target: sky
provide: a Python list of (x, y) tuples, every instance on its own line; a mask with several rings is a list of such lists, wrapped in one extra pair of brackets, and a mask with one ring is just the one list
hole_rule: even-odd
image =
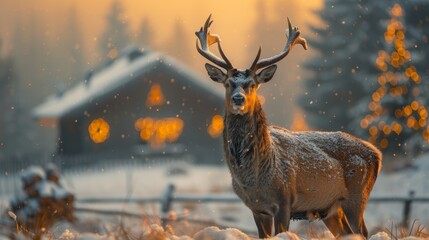
[[(202, 25), (209, 14), (213, 14), (214, 21), (213, 32), (220, 34), (223, 41), (224, 50), (228, 52), (231, 59), (239, 64), (248, 64), (251, 60), (246, 59), (246, 46), (252, 38), (249, 31), (255, 21), (257, 0), (240, 0), (236, 1), (222, 0), (208, 0), (204, 1), (196, 0), (174, 1), (161, 0), (157, 1), (143, 0), (122, 0), (126, 17), (129, 21), (132, 30), (136, 31), (143, 18), (147, 19), (155, 30), (155, 42), (166, 42), (171, 36), (171, 30), (177, 20), (182, 21), (192, 40), (189, 44), (194, 48), (194, 32)], [(94, 48), (101, 33), (105, 27), (105, 18), (112, 0), (93, 0), (89, 1), (67, 0), (0, 0), (0, 35), (6, 43), (3, 52), (10, 47), (10, 40), (15, 28), (15, 22), (24, 25), (33, 17), (43, 25), (44, 34), (54, 38), (66, 24), (69, 13), (73, 8), (76, 10), (85, 41), (85, 48), (88, 53)], [(292, 23), (305, 30), (308, 25), (317, 21), (314, 11), (322, 7), (322, 0), (314, 0), (310, 1), (285, 1), (285, 5), (290, 3), (291, 7), (285, 14), (285, 28), (287, 16), (293, 16)], [(270, 12), (274, 11), (276, 1), (268, 0), (266, 14), (270, 19)], [(281, 28), (279, 37), (283, 37), (284, 30)], [(193, 57), (200, 57), (193, 53)], [(304, 33), (307, 35), (312, 33)], [(242, 47), (235, 47), (237, 45)]]

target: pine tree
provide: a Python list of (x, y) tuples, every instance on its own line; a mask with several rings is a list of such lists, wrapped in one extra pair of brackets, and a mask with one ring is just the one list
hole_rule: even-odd
[[(289, 17), (293, 25), (298, 25), (294, 19), (298, 19), (293, 14), (285, 13), (290, 9), (297, 9), (296, 3), (285, 3), (285, 1), (279, 0), (273, 2), (275, 11), (270, 11), (268, 1), (258, 0), (255, 7), (256, 16), (255, 21), (249, 31), (249, 37), (253, 40), (249, 43), (248, 52), (248, 65), (255, 57), (258, 49), (261, 45), (262, 50), (262, 54), (261, 58), (263, 58), (275, 55), (282, 51), (286, 40), (285, 32), (287, 28), (287, 17)], [(288, 123), (292, 123), (292, 119), (293, 115), (291, 109), (293, 109), (293, 104), (291, 100), (295, 91), (292, 81), (294, 76), (290, 73), (293, 66), (285, 61), (278, 63), (279, 67), (276, 72), (275, 80), (261, 87), (259, 92), (264, 99), (264, 106), (268, 118), (271, 124), (284, 126)], [(295, 53), (293, 50), (288, 57), (290, 59)]]
[(106, 28), (100, 39), (100, 43), (99, 47), (101, 55), (101, 60), (108, 58), (112, 59), (118, 56), (118, 53), (127, 46), (130, 42), (130, 36), (128, 28), (128, 23), (124, 15), (123, 11), (123, 7), (119, 0), (113, 1), (106, 19)]
[[(21, 109), (16, 93), (16, 76), (14, 73), (14, 66), (12, 57), (8, 54), (4, 57), (0, 54), (0, 96), (2, 96), (2, 101), (0, 101), (0, 126), (4, 126), (0, 132), (0, 162), (3, 156), (4, 157), (18, 156), (16, 155), (21, 152), (15, 150), (25, 147), (23, 142), (25, 135), (20, 131), (19, 124), (23, 121), (18, 116), (18, 114)], [(0, 52), (2, 48), (0, 43)]]
[(377, 79), (379, 86), (371, 95), (371, 99), (368, 104), (369, 112), (360, 122), (360, 126), (368, 131), (369, 135), (369, 141), (382, 148), (386, 152), (396, 154), (403, 152), (413, 155), (417, 154), (421, 151), (419, 139), (429, 140), (429, 127), (427, 123), (428, 113), (426, 107), (427, 102), (423, 96), (423, 87), (422, 80), (411, 56), (407, 42), (406, 29), (404, 23), (404, 13), (403, 9), (399, 4), (395, 4), (391, 10), (391, 18), (387, 26), (385, 33), (385, 47), (378, 52), (378, 56), (375, 63), (380, 72)]
[[(10, 56), (13, 61), (12, 76), (11, 82), (13, 87), (14, 94), (11, 100), (13, 100), (12, 104), (14, 108), (13, 115), (16, 127), (14, 131), (14, 139), (9, 139), (17, 142), (10, 150), (13, 154), (22, 156), (32, 154), (41, 150), (40, 146), (48, 142), (41, 140), (43, 135), (42, 129), (38, 127), (38, 123), (32, 118), (32, 111), (36, 105), (43, 101), (53, 91), (52, 74), (53, 70), (50, 65), (52, 54), (47, 48), (49, 43), (47, 35), (43, 34), (45, 31), (43, 23), (40, 19), (36, 17), (35, 9), (30, 15), (28, 20), (21, 24), (20, 16), (17, 16), (11, 49)], [(30, 142), (34, 144), (27, 144)]]
[(51, 93), (60, 90), (64, 90), (64, 88), (68, 88), (78, 83), (82, 80), (84, 72), (86, 71), (85, 66), (84, 46), (81, 29), (79, 22), (78, 14), (75, 8), (70, 8), (66, 23), (61, 30), (61, 34), (55, 35), (54, 41), (51, 43), (50, 47), (55, 54), (54, 56), (50, 57), (49, 68), (52, 72), (50, 77), (57, 89), (51, 89)]
[(141, 22), (139, 28), (138, 34), (136, 38), (137, 44), (142, 46), (146, 48), (150, 48), (152, 49), (156, 47), (155, 45), (154, 38), (154, 30), (151, 25), (148, 19), (144, 18)]
[(407, 26), (407, 36), (409, 36), (409, 48), (412, 53), (413, 61), (421, 76), (423, 84), (428, 82), (429, 78), (429, 64), (427, 64), (427, 59), (429, 59), (429, 28), (427, 27), (429, 24), (429, 18), (428, 14), (429, 10), (429, 1), (407, 1), (405, 2), (401, 2), (405, 12), (405, 22)]
[(65, 79), (67, 79), (66, 85), (69, 86), (73, 85), (81, 81), (83, 77), (84, 72), (86, 71), (85, 66), (84, 46), (84, 42), (82, 37), (82, 33), (77, 12), (75, 8), (70, 9), (67, 25), (66, 23), (68, 34), (64, 34), (66, 42), (65, 48), (66, 54), (66, 64), (68, 67)]
[(360, 126), (351, 124), (354, 117), (350, 110), (355, 104), (367, 94), (369, 76), (375, 73), (376, 69), (373, 64), (376, 57), (375, 53), (379, 48), (383, 35), (382, 20), (388, 18), (385, 9), (385, 3), (381, 1), (362, 0), (357, 2), (353, 1), (326, 0), (324, 9), (318, 14), (325, 23), (324, 27), (313, 28), (317, 38), (312, 39), (308, 38), (310, 48), (319, 50), (320, 56), (312, 59), (304, 65), (313, 75), (304, 82), (305, 93), (300, 98), (300, 104), (307, 114), (307, 120), (311, 128), (325, 130), (344, 130), (353, 133)]
[(190, 52), (192, 52), (190, 48), (189, 47), (189, 43), (191, 42), (188, 31), (185, 31), (185, 27), (183, 23), (184, 22), (179, 19), (177, 19), (174, 24), (172, 32), (172, 36), (169, 37), (169, 41), (166, 44), (166, 49), (167, 53), (188, 64), (191, 64), (192, 61)]

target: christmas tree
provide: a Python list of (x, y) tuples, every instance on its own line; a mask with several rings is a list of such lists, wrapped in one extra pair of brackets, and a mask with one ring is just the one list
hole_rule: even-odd
[(370, 95), (371, 99), (367, 105), (369, 110), (365, 116), (360, 122), (361, 129), (366, 129), (369, 135), (369, 141), (376, 145), (387, 152), (395, 154), (402, 152), (414, 154), (420, 152), (421, 140), (429, 140), (429, 131), (427, 121), (428, 116), (425, 99), (422, 95), (422, 89), (421, 78), (415, 66), (407, 45), (404, 22), (404, 13), (403, 9), (399, 4), (395, 4), (391, 10), (391, 18), (387, 26), (385, 33), (385, 45), (384, 49), (378, 52), (378, 56), (375, 63), (380, 72), (377, 79), (378, 83), (378, 88)]

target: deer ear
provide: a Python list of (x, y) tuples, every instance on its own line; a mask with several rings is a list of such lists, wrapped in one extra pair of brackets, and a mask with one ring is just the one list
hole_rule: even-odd
[(206, 63), (205, 66), (206, 69), (210, 78), (215, 81), (220, 83), (224, 83), (226, 79), (226, 74), (220, 69), (208, 63)]
[(257, 81), (259, 84), (264, 83), (265, 83), (271, 80), (275, 73), (277, 68), (277, 65), (275, 64), (261, 70), (260, 73), (257, 74)]

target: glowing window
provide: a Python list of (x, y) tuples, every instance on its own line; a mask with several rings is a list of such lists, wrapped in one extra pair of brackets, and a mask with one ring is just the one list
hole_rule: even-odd
[(163, 93), (159, 84), (153, 84), (150, 90), (146, 101), (146, 105), (147, 107), (158, 106), (163, 105), (165, 100), (164, 97)]
[(221, 135), (222, 131), (223, 133), (224, 124), (222, 116), (218, 115), (214, 115), (212, 119), (210, 124), (207, 130), (209, 135), (213, 138), (215, 138)]
[(161, 119), (143, 118), (139, 118), (135, 123), (135, 129), (140, 132), (140, 137), (144, 142), (149, 142), (152, 147), (160, 147), (166, 142), (171, 143), (177, 141), (182, 133), (184, 125), (183, 121), (179, 118), (165, 118)]
[(105, 141), (109, 138), (110, 131), (110, 127), (108, 123), (103, 119), (102, 118), (98, 118), (98, 119), (93, 120), (88, 127), (88, 131), (91, 139), (94, 143), (101, 143)]

